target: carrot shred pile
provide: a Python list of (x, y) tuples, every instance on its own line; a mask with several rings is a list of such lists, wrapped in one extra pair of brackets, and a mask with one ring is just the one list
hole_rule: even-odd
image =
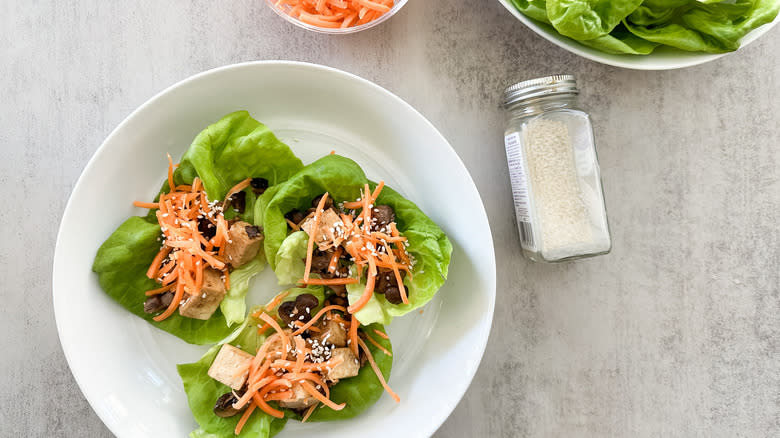
[[(169, 306), (153, 319), (158, 322), (169, 318), (187, 297), (200, 294), (203, 286), (205, 269), (210, 268), (220, 272), (226, 289), (230, 288), (228, 265), (224, 259), (225, 247), (228, 241), (228, 226), (220, 206), (210, 203), (200, 178), (195, 178), (191, 185), (175, 185), (173, 177), (174, 164), (169, 154), (168, 178), (169, 192), (160, 194), (158, 202), (133, 202), (136, 207), (157, 209), (156, 216), (162, 232), (163, 242), (160, 250), (153, 260), (146, 274), (150, 278), (161, 284), (160, 288), (145, 292), (148, 297), (174, 290), (174, 296)], [(207, 227), (215, 229), (214, 237), (207, 239), (198, 227), (202, 221), (206, 221)], [(236, 186), (228, 193), (236, 193), (249, 183), (249, 178)]]
[(392, 9), (394, 5), (394, 0), (278, 0), (275, 4), (279, 9), (304, 23), (317, 27), (334, 29), (358, 26), (374, 21)]
[[(303, 419), (305, 422), (320, 403), (335, 410), (342, 410), (347, 404), (333, 402), (330, 398), (330, 389), (326, 382), (326, 372), (341, 363), (339, 357), (315, 363), (311, 359), (313, 352), (301, 336), (304, 331), (312, 329), (315, 323), (326, 315), (334, 315), (333, 311), (347, 312), (345, 307), (334, 305), (324, 307), (305, 324), (294, 330), (282, 328), (279, 322), (269, 314), (270, 310), (267, 308), (254, 312), (252, 316), (264, 322), (263, 328), (273, 328), (275, 333), (266, 338), (254, 357), (236, 371), (236, 376), (248, 371), (245, 391), (232, 406), (238, 410), (246, 408), (234, 431), (236, 435), (240, 434), (253, 411), (258, 408), (267, 414), (282, 419), (285, 414), (268, 402), (295, 399), (293, 385), (297, 384), (312, 397), (318, 400), (316, 404), (308, 408)], [(367, 346), (357, 335), (357, 329), (361, 324), (353, 317), (351, 322), (342, 320), (351, 334), (355, 332), (355, 338), (350, 342), (355, 348), (353, 352), (362, 347), (372, 368), (383, 386), (396, 401), (401, 401), (387, 384)], [(390, 354), (386, 349), (376, 343), (380, 351)], [(279, 305), (278, 301), (273, 299), (272, 304)]]

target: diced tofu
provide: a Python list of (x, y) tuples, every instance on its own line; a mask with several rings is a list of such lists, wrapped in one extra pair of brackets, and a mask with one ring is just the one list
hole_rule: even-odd
[(327, 321), (324, 326), (320, 326), (321, 332), (312, 335), (312, 338), (318, 341), (322, 345), (333, 345), (337, 347), (345, 347), (347, 340), (347, 332), (339, 323), (332, 319)]
[(229, 241), (226, 246), (225, 251), (228, 261), (233, 268), (237, 268), (245, 264), (255, 258), (260, 250), (263, 239), (263, 235), (259, 228), (243, 221), (238, 221), (232, 225), (228, 231)]
[(293, 398), (279, 401), (279, 405), (284, 408), (297, 409), (302, 409), (307, 408), (317, 403), (317, 399), (305, 390), (298, 382), (292, 384), (291, 390), (293, 393)]
[(331, 360), (337, 359), (341, 359), (341, 362), (330, 369), (326, 376), (325, 376), (327, 380), (334, 381), (345, 378), (357, 376), (359, 372), (360, 366), (356, 357), (349, 348), (335, 348), (332, 353)]
[[(323, 251), (336, 247), (342, 243), (344, 239), (340, 230), (344, 230), (344, 225), (339, 216), (331, 207), (322, 213), (320, 217), (316, 241), (319, 249)], [(305, 220), (301, 227), (310, 237), (312, 233), (313, 217)]]
[(244, 385), (248, 376), (248, 369), (242, 374), (236, 375), (238, 371), (242, 366), (246, 366), (247, 362), (252, 360), (253, 356), (229, 344), (224, 344), (217, 355), (207, 373), (212, 378), (230, 387), (235, 390), (240, 390)]
[(200, 294), (190, 296), (187, 300), (182, 302), (179, 307), (179, 313), (183, 316), (196, 319), (207, 320), (213, 315), (226, 295), (226, 290), (220, 272), (211, 268), (204, 269), (202, 288)]

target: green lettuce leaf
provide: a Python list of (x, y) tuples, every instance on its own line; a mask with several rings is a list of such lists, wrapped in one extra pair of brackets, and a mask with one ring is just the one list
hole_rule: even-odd
[(231, 326), (244, 321), (246, 313), (246, 296), (249, 290), (250, 280), (264, 269), (266, 265), (266, 260), (262, 248), (256, 258), (234, 270), (230, 274), (230, 288), (227, 292), (226, 296), (220, 304), (220, 308), (227, 322)]
[(276, 254), (277, 265), (275, 271), (278, 283), (281, 285), (294, 284), (303, 277), (305, 266), (305, 259), (307, 255), (308, 235), (303, 231), (298, 231), (291, 234), (283, 241)]
[(780, 10), (780, 0), (743, 0), (731, 1), (709, 0), (629, 0), (616, 2), (609, 0), (509, 0), (520, 12), (538, 22), (544, 27), (551, 24), (550, 30), (572, 38), (584, 45), (607, 53), (618, 54), (646, 55), (653, 52), (656, 47), (664, 45), (688, 51), (722, 53), (738, 49), (742, 38), (756, 28), (773, 21)]
[(559, 33), (577, 40), (591, 40), (608, 34), (641, 4), (643, 0), (548, 0), (546, 3), (547, 15), (551, 23)]
[[(749, 32), (762, 25), (772, 22), (780, 9), (780, 0), (748, 0), (731, 3), (707, 3), (693, 2), (672, 12), (673, 20), (652, 25), (631, 24), (628, 20), (625, 24), (629, 31), (641, 38), (685, 50), (718, 53), (733, 51), (740, 47), (740, 40)], [(640, 20), (641, 24), (648, 20)]]
[(202, 180), (210, 200), (222, 200), (228, 190), (244, 179), (261, 177), (267, 179), (272, 186), (284, 181), (301, 169), (303, 165), (288, 146), (277, 139), (269, 128), (251, 117), (247, 111), (237, 111), (226, 116), (208, 127), (197, 136), (183, 157), (175, 175), (177, 184), (183, 183), (190, 184), (196, 176)]
[(160, 322), (153, 321), (152, 316), (143, 312), (143, 304), (146, 298), (145, 291), (158, 288), (160, 285), (146, 277), (148, 267), (160, 248), (160, 228), (156, 221), (152, 222), (140, 217), (130, 217), (99, 248), (92, 269), (98, 276), (99, 283), (106, 293), (126, 309), (157, 327), (179, 337), (189, 343), (202, 344), (217, 342), (231, 332), (222, 313), (218, 310), (209, 320), (205, 321), (183, 317), (176, 312), (168, 318)]
[(586, 40), (578, 41), (582, 44), (606, 53), (615, 54), (647, 55), (660, 45), (660, 43), (648, 41), (637, 36), (631, 33), (621, 24), (612, 31), (611, 33), (592, 40)]

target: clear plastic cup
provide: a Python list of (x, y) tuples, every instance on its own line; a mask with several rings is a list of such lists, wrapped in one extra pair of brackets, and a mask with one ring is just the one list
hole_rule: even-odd
[(266, 0), (266, 4), (280, 16), (290, 22), (301, 28), (311, 31), (328, 34), (351, 34), (374, 27), (386, 21), (398, 12), (409, 0), (395, 0), (395, 3), (391, 10), (377, 19), (359, 26), (344, 28), (324, 28), (304, 23), (297, 19), (291, 16), (284, 10), (276, 6), (276, 0)]

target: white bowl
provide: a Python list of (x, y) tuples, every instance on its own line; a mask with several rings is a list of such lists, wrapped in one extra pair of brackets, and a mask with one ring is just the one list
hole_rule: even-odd
[(389, 19), (399, 11), (409, 0), (395, 0), (394, 5), (391, 10), (373, 21), (357, 26), (345, 28), (325, 28), (305, 23), (290, 15), (283, 10), (276, 6), (277, 0), (266, 0), (266, 4), (276, 13), (287, 21), (299, 27), (310, 31), (327, 34), (335, 35), (346, 34), (350, 34), (369, 29), (382, 23)]
[[(618, 67), (641, 70), (668, 70), (693, 66), (709, 62), (729, 54), (730, 53), (714, 54), (699, 52), (689, 52), (669, 47), (659, 47), (652, 53), (648, 55), (618, 55), (605, 53), (583, 45), (576, 41), (542, 26), (537, 22), (524, 15), (507, 0), (497, 0), (519, 20), (539, 35), (558, 46), (580, 56), (600, 63)], [(743, 38), (741, 42), (741, 47), (745, 47), (767, 32), (780, 21), (780, 14), (774, 21), (755, 29)]]
[[(112, 132), (87, 165), (73, 191), (60, 226), (54, 260), (53, 285), (55, 315), (61, 342), (75, 379), (95, 411), (116, 436), (124, 437), (184, 437), (195, 427), (175, 365), (197, 360), (208, 347), (189, 345), (127, 312), (103, 293), (90, 267), (98, 247), (124, 219), (144, 212), (130, 205), (134, 199), (149, 199), (163, 180), (166, 168), (166, 151), (179, 158), (199, 131), (229, 112), (244, 109), (265, 123), (307, 163), (334, 149), (360, 163), (370, 178), (382, 178), (418, 205), (448, 233), (454, 247), (448, 282), (423, 310), (397, 319), (388, 327), (394, 347), (394, 364), (389, 383), (403, 400), (398, 405), (385, 394), (375, 406), (351, 421), (302, 425), (291, 421), (279, 437), (336, 437), (353, 436), (396, 437), (429, 436), (439, 427), (459, 401), (477, 369), (486, 344), (492, 320), (495, 297), (495, 261), (491, 235), (484, 207), (466, 168), (441, 134), (421, 115), (395, 95), (368, 81), (328, 67), (292, 62), (258, 62), (224, 67), (191, 77), (160, 93), (136, 110)], [(267, 268), (252, 286), (248, 303), (264, 303), (279, 290), (272, 272)]]

